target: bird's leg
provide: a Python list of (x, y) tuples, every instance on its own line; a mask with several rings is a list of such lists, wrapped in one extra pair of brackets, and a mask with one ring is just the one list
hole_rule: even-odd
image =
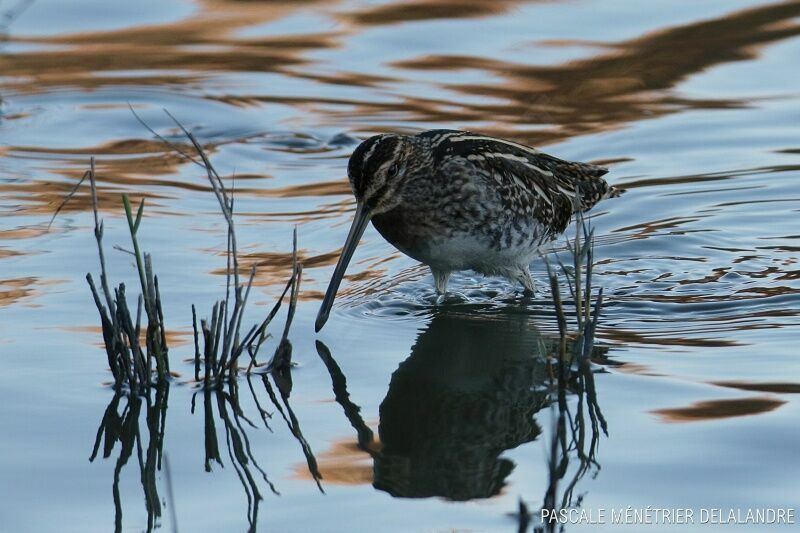
[(435, 287), (437, 294), (442, 295), (446, 294), (447, 287), (449, 279), (451, 272), (446, 270), (441, 270), (435, 269), (431, 266), (431, 270), (434, 280)]
[(524, 286), (523, 295), (529, 297), (534, 296), (535, 292), (535, 285), (530, 273), (528, 266), (521, 268), (516, 277), (516, 281), (520, 282)]

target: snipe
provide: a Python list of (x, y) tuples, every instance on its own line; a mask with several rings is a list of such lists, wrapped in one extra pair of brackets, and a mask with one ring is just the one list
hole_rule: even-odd
[(358, 146), (349, 160), (348, 177), (357, 202), (355, 216), (316, 320), (316, 332), (324, 326), (343, 275), (362, 234), (370, 220), (381, 235), (403, 253), (429, 266), (433, 275), (437, 292), (445, 293), (451, 271), (471, 269), (486, 275), (498, 275), (522, 284), (527, 294), (535, 289), (528, 267), (541, 246), (564, 232), (574, 212), (590, 210), (601, 199), (616, 195), (616, 191), (602, 177), (608, 170), (591, 164), (564, 161), (515, 142), (454, 130), (430, 130), (411, 136), (388, 134), (371, 137)]

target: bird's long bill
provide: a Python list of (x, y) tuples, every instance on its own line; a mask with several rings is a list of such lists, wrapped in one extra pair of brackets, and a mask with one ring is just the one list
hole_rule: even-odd
[(347, 267), (366, 227), (370, 219), (369, 213), (360, 201), (357, 205), (355, 215), (347, 237), (320, 308), (315, 323), (315, 331), (319, 332), (325, 324), (327, 320), (338, 289)]

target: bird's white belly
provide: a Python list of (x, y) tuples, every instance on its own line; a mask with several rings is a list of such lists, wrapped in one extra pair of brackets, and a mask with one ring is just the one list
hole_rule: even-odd
[(458, 235), (451, 238), (437, 239), (418, 260), (441, 270), (474, 270), (486, 274), (505, 274), (508, 270), (526, 266), (535, 258), (540, 246), (538, 242), (526, 242), (520, 245), (497, 249), (485, 241), (468, 236)]

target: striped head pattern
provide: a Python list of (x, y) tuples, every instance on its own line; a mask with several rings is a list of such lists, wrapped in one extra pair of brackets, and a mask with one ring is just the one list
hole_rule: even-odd
[(397, 206), (399, 202), (396, 193), (412, 161), (413, 145), (406, 136), (390, 134), (372, 136), (364, 141), (355, 149), (348, 163), (348, 176), (352, 191), (358, 201), (373, 215), (388, 211)]

